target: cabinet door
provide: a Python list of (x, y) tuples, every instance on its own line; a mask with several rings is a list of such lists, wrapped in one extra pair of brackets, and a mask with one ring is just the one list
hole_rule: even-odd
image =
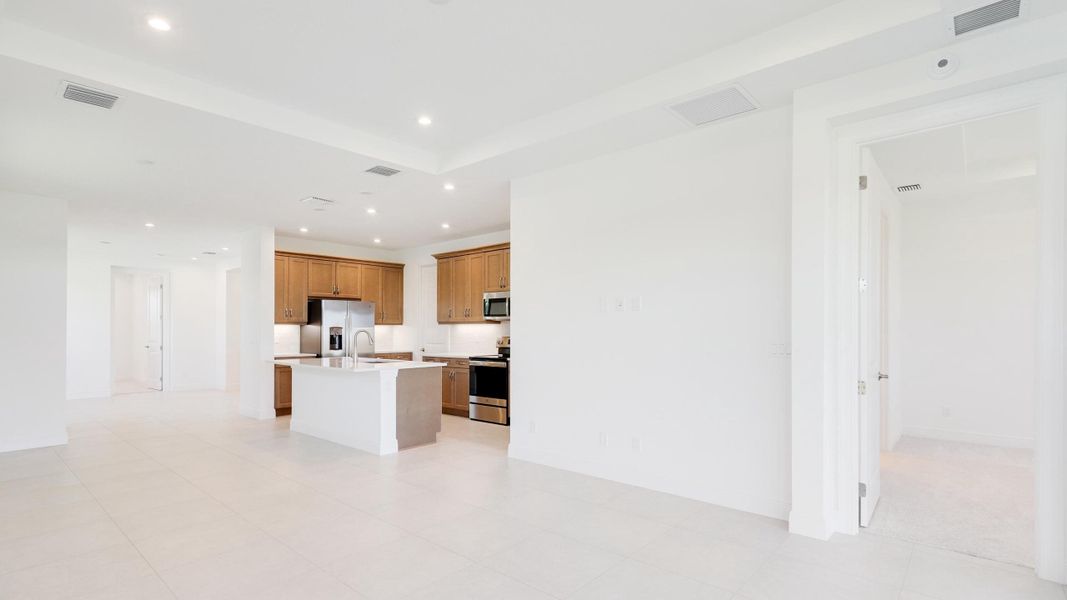
[(469, 413), (469, 370), (465, 369), (456, 369), (454, 372), (452, 398), (454, 409)]
[(448, 323), (453, 322), (452, 285), (453, 259), (439, 259), (437, 262), (437, 319), (439, 323)]
[(453, 395), (453, 383), (452, 379), (454, 371), (446, 367), (442, 369), (442, 409), (452, 409), (453, 407), (452, 401)]
[(489, 292), (494, 292), (503, 291), (505, 288), (504, 284), (505, 254), (503, 250), (488, 252), (484, 254), (485, 266), (485, 282), (484, 291)]
[(335, 271), (336, 263), (333, 261), (314, 259), (310, 259), (308, 267), (308, 294), (313, 297), (335, 297), (336, 272)]
[(481, 253), (470, 255), (468, 259), (469, 263), (469, 273), (467, 305), (467, 316), (466, 320), (470, 322), (484, 322), (482, 311), (482, 297), (485, 287), (485, 255)]
[(382, 324), (403, 325), (403, 268), (386, 267), (382, 272), (382, 312)]
[(362, 296), (366, 293), (361, 290), (361, 275), (363, 266), (355, 263), (339, 262), (336, 265), (336, 280), (337, 292), (336, 297), (355, 300), (359, 299), (368, 300)]
[(502, 271), (503, 279), (503, 291), (510, 291), (510, 248), (503, 251), (503, 267)]
[(377, 266), (367, 265), (361, 265), (362, 288), (363, 286), (361, 300), (365, 302), (373, 302), (375, 305), (375, 324), (382, 324), (382, 268)]
[(288, 277), (288, 262), (286, 258), (276, 256), (274, 270), (274, 315), (275, 323), (284, 323), (288, 321), (287, 301), (286, 294), (288, 287), (287, 283)]
[(469, 318), (470, 306), (469, 297), (470, 293), (469, 284), (470, 265), (469, 256), (459, 256), (452, 259), (453, 263), (452, 270), (452, 294), (453, 322), (466, 322)]
[(308, 283), (308, 259), (289, 257), (287, 261), (287, 283), (286, 288), (287, 304), (289, 309), (288, 322), (295, 323), (307, 323)]
[(292, 402), (292, 371), (290, 367), (275, 366), (275, 409), (284, 409), (291, 408)]

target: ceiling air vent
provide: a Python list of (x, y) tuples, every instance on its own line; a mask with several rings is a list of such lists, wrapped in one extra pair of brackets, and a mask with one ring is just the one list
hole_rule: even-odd
[(119, 98), (118, 96), (70, 82), (64, 82), (62, 97), (66, 99), (103, 108), (107, 109), (111, 109)]
[(962, 35), (1019, 17), (1021, 13), (1022, 0), (1003, 0), (954, 15), (953, 20), (954, 32), (956, 36)]
[(320, 212), (325, 210), (335, 204), (335, 201), (330, 199), (313, 196), (309, 196), (299, 200), (302, 204), (311, 208), (312, 210)]
[(380, 165), (378, 165), (366, 170), (367, 173), (370, 173), (388, 177), (398, 174), (400, 170)]
[(756, 110), (758, 106), (748, 94), (737, 85), (729, 88), (691, 99), (669, 106), (670, 110), (691, 125), (699, 126)]
[(897, 191), (902, 193), (909, 192), (920, 191), (922, 188), (921, 184), (908, 184), (910, 185), (897, 186)]

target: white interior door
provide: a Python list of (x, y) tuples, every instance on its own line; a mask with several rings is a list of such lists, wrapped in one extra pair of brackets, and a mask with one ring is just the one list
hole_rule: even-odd
[(424, 265), (420, 268), (419, 307), (419, 350), (423, 353), (448, 351), (449, 347), (449, 330), (447, 326), (440, 325), (437, 320), (437, 265)]
[(162, 300), (163, 282), (161, 276), (151, 276), (146, 279), (146, 339), (144, 348), (146, 353), (146, 366), (145, 383), (150, 389), (162, 390), (163, 346), (163, 319)]
[[(878, 375), (881, 364), (881, 320), (882, 270), (881, 211), (871, 185), (879, 182), (868, 182), (867, 189), (859, 191), (860, 213), (860, 257), (861, 283), (859, 287), (859, 327), (860, 331), (858, 389), (860, 440), (859, 483), (860, 527), (869, 525), (880, 495), (881, 402)], [(869, 150), (864, 148), (862, 166), (870, 164)]]

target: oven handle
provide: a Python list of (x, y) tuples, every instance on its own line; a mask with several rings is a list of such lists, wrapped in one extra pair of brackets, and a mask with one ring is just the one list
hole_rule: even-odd
[(471, 366), (490, 367), (495, 368), (507, 368), (507, 363), (503, 363), (486, 361), (470, 361), (469, 364)]

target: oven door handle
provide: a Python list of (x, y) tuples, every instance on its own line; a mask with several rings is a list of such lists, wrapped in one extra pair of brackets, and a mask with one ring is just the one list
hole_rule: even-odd
[(486, 361), (470, 361), (469, 364), (471, 366), (490, 367), (495, 368), (507, 368), (507, 363), (503, 363)]

